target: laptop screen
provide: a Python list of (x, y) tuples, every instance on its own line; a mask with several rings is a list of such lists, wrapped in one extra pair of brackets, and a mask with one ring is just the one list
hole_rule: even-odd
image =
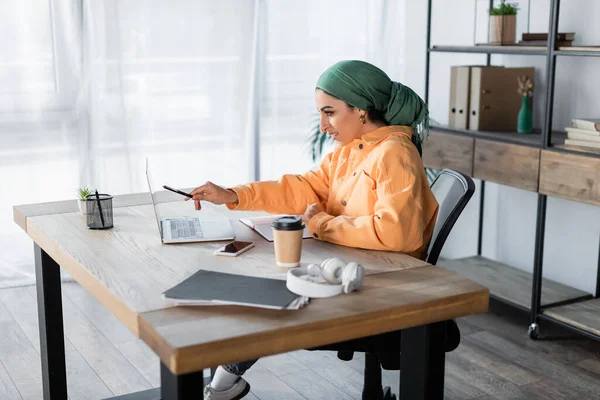
[(156, 218), (159, 231), (161, 238), (163, 238), (162, 229), (162, 225), (160, 220), (160, 216), (158, 210), (157, 204), (154, 193), (152, 189), (151, 182), (151, 178), (149, 168), (149, 162), (147, 157), (146, 160), (146, 175), (149, 189), (153, 206)]

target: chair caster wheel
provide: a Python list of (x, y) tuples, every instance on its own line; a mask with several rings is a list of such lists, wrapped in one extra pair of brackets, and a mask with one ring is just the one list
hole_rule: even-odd
[(386, 386), (383, 390), (383, 400), (396, 400), (396, 396), (391, 392), (391, 388), (388, 386)]
[(532, 323), (529, 327), (528, 330), (528, 334), (529, 338), (533, 340), (537, 340), (538, 339), (539, 331), (539, 327), (536, 323)]

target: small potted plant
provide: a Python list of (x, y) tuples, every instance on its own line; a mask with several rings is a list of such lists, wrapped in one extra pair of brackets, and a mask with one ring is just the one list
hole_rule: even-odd
[(87, 196), (92, 194), (91, 190), (86, 186), (85, 187), (79, 188), (77, 190), (78, 195), (78, 199), (77, 199), (79, 211), (80, 211), (81, 215), (85, 215), (87, 212), (86, 203), (86, 198)]
[(499, 6), (495, 7), (490, 10), (490, 38), (489, 42), (492, 44), (508, 45), (516, 43), (516, 17), (518, 9), (518, 5), (515, 3), (508, 3), (502, 2)]
[(532, 114), (530, 98), (533, 96), (534, 84), (528, 76), (524, 75), (520, 75), (518, 78), (518, 87), (517, 91), (522, 99), (522, 105), (518, 114), (517, 127), (518, 133), (532, 133)]

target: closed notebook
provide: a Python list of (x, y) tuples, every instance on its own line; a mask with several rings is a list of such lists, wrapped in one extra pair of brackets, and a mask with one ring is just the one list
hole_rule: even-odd
[[(270, 215), (268, 216), (262, 216), (250, 218), (241, 218), (240, 221), (241, 222), (259, 234), (269, 242), (273, 242), (274, 240), (273, 234), (271, 226), (272, 222), (279, 218), (285, 215)], [(306, 226), (303, 233), (303, 239), (310, 239), (311, 236)]]
[(572, 121), (572, 127), (578, 129), (587, 130), (595, 132), (600, 132), (600, 118), (573, 118)]
[(586, 147), (591, 148), (600, 149), (600, 142), (589, 141), (585, 140), (569, 139), (565, 139), (565, 145), (568, 145), (582, 147)]
[(164, 298), (174, 301), (177, 305), (238, 305), (274, 309), (298, 309), (307, 303), (308, 298), (293, 293), (287, 289), (285, 280), (280, 280), (254, 277), (203, 270), (199, 270), (188, 278), (163, 293)]

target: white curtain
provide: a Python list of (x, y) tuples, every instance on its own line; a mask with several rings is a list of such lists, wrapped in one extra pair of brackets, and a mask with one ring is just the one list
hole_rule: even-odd
[(314, 125), (317, 114), (314, 102), (314, 87), (319, 76), (325, 69), (339, 60), (348, 59), (366, 60), (375, 64), (386, 71), (393, 80), (402, 80), (404, 68), (404, 0), (309, 0), (298, 2), (279, 0), (267, 0), (266, 19), (265, 79), (262, 89), (260, 120), (260, 170), (262, 179), (276, 179), (282, 172), (303, 173), (314, 166), (309, 156), (307, 139)]
[(103, 192), (117, 194), (146, 191), (143, 160), (149, 157), (155, 182), (183, 187), (195, 186), (209, 180), (225, 185), (275, 178), (284, 173), (303, 172), (314, 166), (306, 144), (315, 110), (313, 95), (316, 79), (325, 68), (338, 60), (351, 58), (371, 61), (385, 69), (395, 80), (403, 79), (403, 1), (369, 0), (292, 1), (280, 0), (36, 0), (0, 1), (0, 186), (0, 288), (34, 283), (32, 243), (13, 221), (12, 205), (74, 198), (77, 187), (85, 185)]

